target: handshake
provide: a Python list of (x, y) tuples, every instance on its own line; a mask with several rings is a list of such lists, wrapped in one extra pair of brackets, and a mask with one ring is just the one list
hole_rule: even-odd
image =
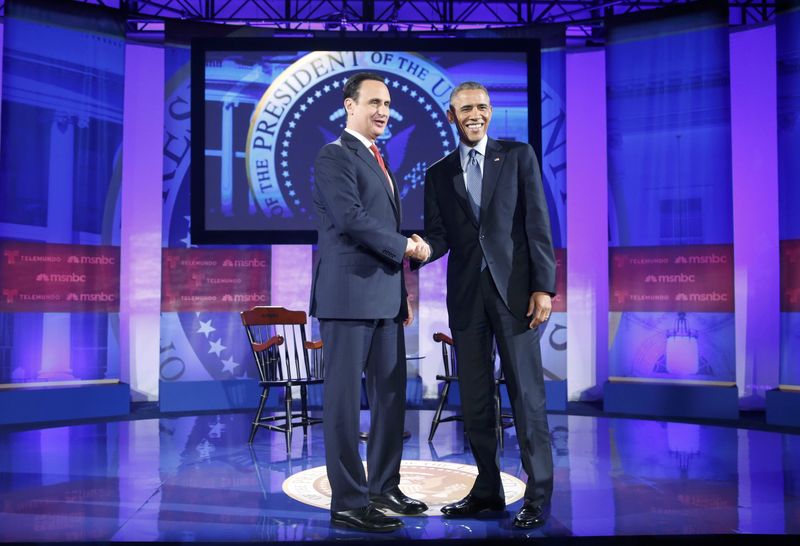
[(420, 262), (426, 262), (430, 257), (431, 253), (431, 249), (427, 242), (423, 240), (418, 234), (412, 234), (411, 238), (407, 238), (407, 247), (404, 256)]

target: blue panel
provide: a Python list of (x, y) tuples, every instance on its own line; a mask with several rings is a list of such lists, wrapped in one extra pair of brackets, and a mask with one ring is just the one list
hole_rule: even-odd
[[(194, 381), (174, 381), (170, 382), (160, 381), (159, 386), (159, 404), (162, 412), (178, 412), (256, 408), (262, 391), (257, 380), (244, 380)], [(279, 389), (271, 389), (267, 403), (269, 407), (278, 407), (279, 401)]]
[(70, 387), (55, 387), (8, 390), (0, 392), (0, 424), (38, 423), (126, 415), (130, 412), (130, 387), (126, 384), (115, 384), (111, 385), (86, 385)]
[(732, 242), (732, 204), (728, 25), (726, 10), (609, 28), (607, 48), (608, 160), (610, 246), (651, 246), (677, 244), (723, 244)]
[(778, 425), (800, 427), (800, 392), (796, 392), (782, 391), (778, 389), (774, 389), (767, 392), (766, 401), (766, 419), (768, 424)]
[(699, 386), (691, 385), (624, 383), (606, 382), (604, 388), (604, 411), (618, 413), (664, 417), (734, 419), (738, 418), (738, 392), (736, 387)]

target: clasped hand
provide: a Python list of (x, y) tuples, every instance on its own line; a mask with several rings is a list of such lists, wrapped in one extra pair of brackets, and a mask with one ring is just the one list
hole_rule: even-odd
[(430, 258), (431, 253), (431, 249), (427, 242), (418, 235), (413, 233), (411, 237), (407, 239), (407, 245), (405, 253), (405, 256), (417, 261), (424, 262)]

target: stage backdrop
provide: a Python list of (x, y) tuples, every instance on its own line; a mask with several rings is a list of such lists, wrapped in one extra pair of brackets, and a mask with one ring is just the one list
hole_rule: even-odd
[[(275, 305), (307, 310), (314, 250), (310, 245), (196, 247), (190, 239), (189, 186), (190, 57), (186, 39), (198, 29), (171, 23), (167, 25), (168, 46), (165, 51), (165, 130), (163, 180), (164, 188), (161, 347), (161, 381), (175, 381), (256, 378), (238, 312), (253, 305)], [(262, 64), (260, 58), (239, 54), (209, 62), (206, 76), (215, 82), (206, 95), (212, 111), (207, 113), (206, 163), (230, 191), (221, 194), (219, 203), (246, 209), (256, 207), (252, 193), (238, 187), (246, 178), (247, 135), (253, 110), (270, 83), (260, 86), (246, 85), (246, 75)], [(407, 285), (417, 319), (406, 331), (407, 354), (428, 357), (422, 360), (409, 360), (409, 400), (413, 403), (438, 394), (435, 376), (441, 369), (440, 349), (430, 339), (434, 331), (447, 331), (444, 271), (447, 263), (445, 258), (413, 275), (407, 270)], [(542, 55), (543, 169), (554, 234), (562, 266), (566, 257), (562, 247), (565, 241), (564, 50), (556, 47)], [(526, 104), (517, 99), (523, 90), (514, 79), (525, 71), (513, 70), (492, 74), (483, 63), (441, 56), (432, 62), (452, 80), (478, 79), (485, 83), (494, 97), (494, 118), (491, 132), (494, 137), (527, 140)], [(565, 289), (565, 267), (561, 267), (557, 312), (545, 333), (548, 375), (552, 379), (566, 378)], [(321, 128), (299, 116), (291, 130), (293, 141), (302, 136), (304, 130), (315, 134), (324, 129), (332, 140), (342, 129), (333, 106), (315, 118), (328, 120)], [(443, 153), (454, 145), (455, 132), (446, 122), (439, 128)], [(424, 173), (425, 164), (403, 176), (413, 191), (415, 173)], [(342, 81), (333, 74), (328, 82), (319, 82), (319, 93)], [(413, 93), (412, 89), (392, 84), (394, 93)], [(309, 323), (311, 335), (318, 338), (318, 327), (315, 321)], [(292, 64), (275, 73), (264, 72), (261, 78), (292, 70)], [(402, 146), (389, 155), (402, 162)]]
[(655, 21), (626, 20), (609, 28), (607, 58), (609, 225), (610, 341), (609, 374), (613, 378), (734, 383), (735, 375), (730, 104), (727, 10), (686, 13)]
[(800, 389), (800, 298), (800, 210), (800, 131), (800, 5), (790, 10), (779, 12), (776, 18), (778, 137), (779, 195), (781, 282), (781, 350), (780, 385)]
[(119, 288), (119, 228), (118, 205), (122, 127), (124, 58), (124, 25), (114, 14), (85, 5), (34, 1), (7, 1), (5, 11), (2, 105), (2, 150), (0, 166), (0, 384), (62, 380), (92, 380), (119, 377), (118, 332)]

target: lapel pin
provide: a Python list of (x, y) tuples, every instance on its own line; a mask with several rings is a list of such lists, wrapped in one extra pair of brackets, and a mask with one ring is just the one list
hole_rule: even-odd
[(496, 157), (492, 160), (495, 162), (499, 162), (500, 161), (500, 157)]

